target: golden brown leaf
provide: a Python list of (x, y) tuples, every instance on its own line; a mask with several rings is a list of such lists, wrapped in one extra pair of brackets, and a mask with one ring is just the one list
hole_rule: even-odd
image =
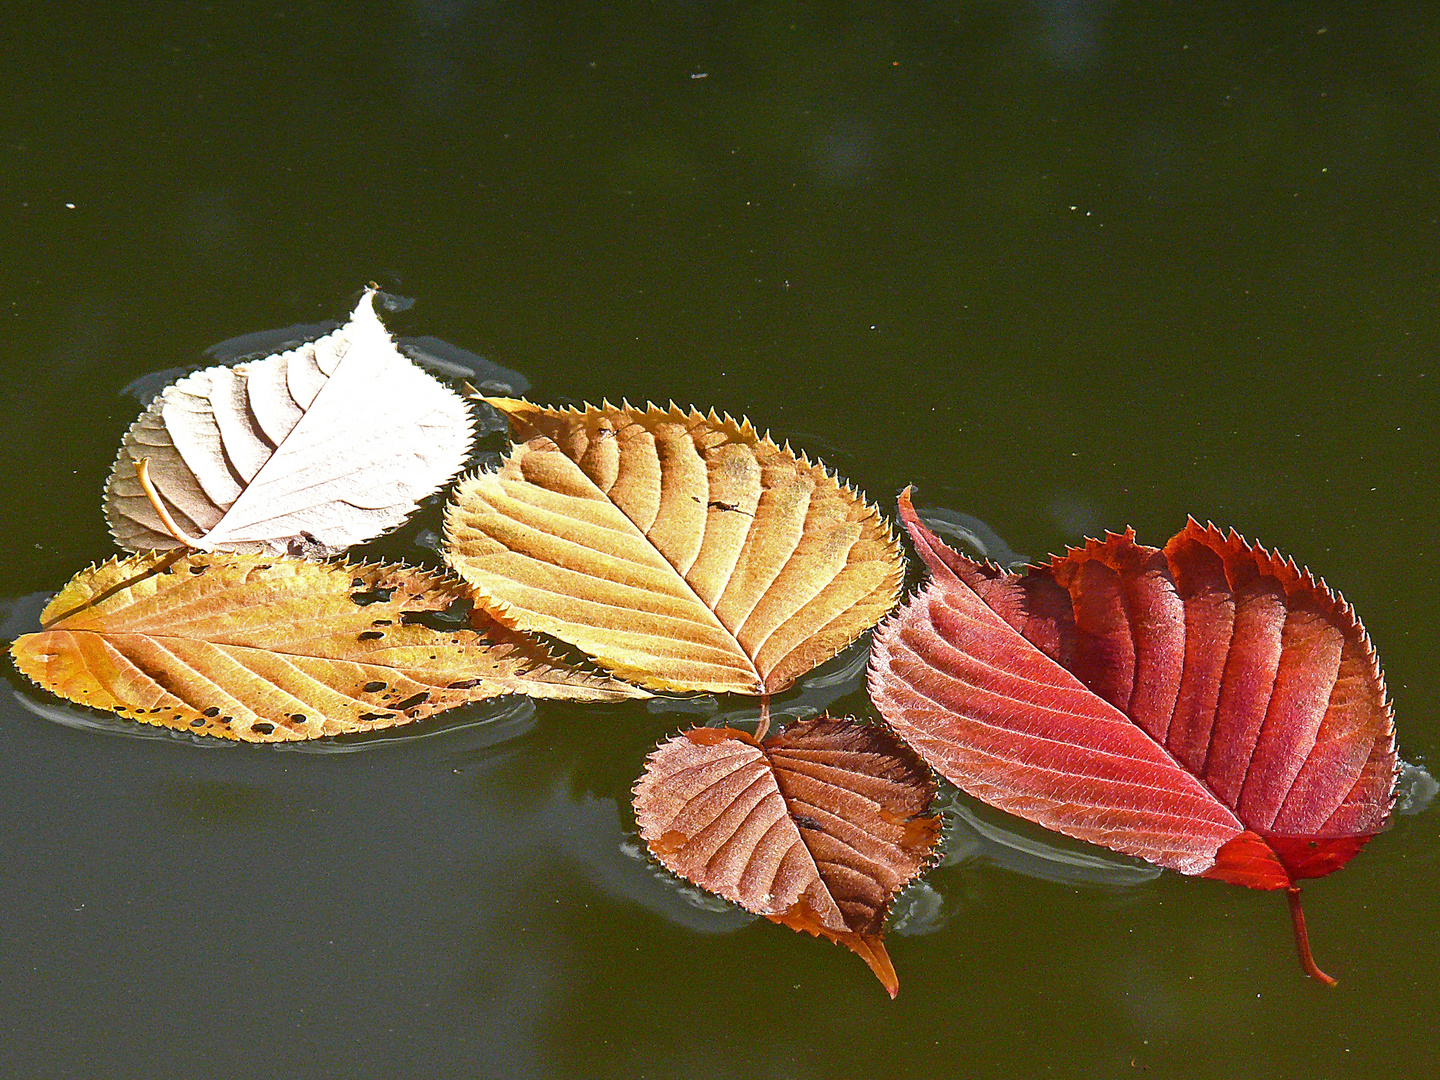
[(447, 559), (513, 625), (573, 642), (615, 674), (653, 689), (774, 694), (848, 644), (895, 605), (904, 571), (896, 540), (875, 509), (825, 470), (755, 432), (749, 423), (692, 411), (608, 406), (555, 410), (512, 399), (485, 399), (509, 417), (516, 445), (500, 469), (463, 480), (447, 515)]
[(258, 556), (176, 552), (114, 560), (78, 574), (42, 613), (43, 631), (19, 637), (10, 648), (17, 665), (30, 679), (59, 696), (151, 724), (246, 741), (273, 742), (373, 730), (406, 723), (463, 703), (507, 694), (594, 700), (645, 696), (632, 687), (565, 667), (534, 643), (477, 615), (484, 634), (464, 625), (448, 626), (442, 614), (469, 595), (462, 582), (443, 574), (397, 565), (346, 566)]
[(924, 816), (936, 792), (928, 770), (915, 754), (884, 728), (824, 717), (798, 722), (762, 744), (734, 729), (698, 728), (671, 739), (653, 751), (633, 796), (640, 832), (652, 851), (669, 869), (698, 885), (771, 920), (847, 945), (867, 962), (893, 998), (899, 985), (882, 940), (889, 902), (927, 863), (939, 833), (939, 817)]

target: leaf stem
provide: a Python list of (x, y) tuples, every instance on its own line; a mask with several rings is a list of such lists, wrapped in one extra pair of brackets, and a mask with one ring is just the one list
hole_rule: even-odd
[(180, 528), (164, 505), (148, 474), (148, 457), (140, 457), (134, 464), (135, 474), (147, 498), (156, 512), (169, 535), (183, 546), (204, 551), (203, 538), (192, 538)]
[(1287, 890), (1287, 897), (1294, 930), (1299, 957), (1302, 968), (1308, 976), (1332, 987), (1338, 985), (1338, 981), (1318, 968), (1311, 953), (1303, 910), (1301, 904), (1301, 890), (1295, 886), (1290, 886)]
[(768, 693), (762, 693), (760, 717), (757, 726), (754, 737), (757, 743), (762, 742), (765, 738), (768, 732), (770, 720), (770, 701)]

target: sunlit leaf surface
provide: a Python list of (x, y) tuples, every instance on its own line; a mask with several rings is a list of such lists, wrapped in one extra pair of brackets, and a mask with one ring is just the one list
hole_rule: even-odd
[(17, 638), (10, 649), (17, 665), (32, 680), (61, 697), (143, 722), (221, 737), (261, 742), (293, 740), (394, 727), (467, 702), (508, 694), (598, 701), (643, 696), (642, 690), (576, 670), (553, 659), (537, 644), (468, 610), (467, 591), (460, 581), (446, 575), (395, 565), (346, 566), (263, 556), (176, 552), (112, 561), (78, 574), (43, 612), (44, 630)]
[[(136, 552), (188, 545), (197, 549), (327, 556), (374, 537), (402, 522), (419, 503), (458, 472), (469, 453), (472, 423), (465, 401), (401, 355), (376, 315), (368, 290), (346, 324), (318, 340), (267, 358), (193, 373), (166, 388), (127, 432), (106, 489), (105, 509), (112, 533), (122, 547)], [(170, 523), (166, 524), (145, 491), (136, 466), (143, 461)]]
[(872, 506), (822, 468), (757, 434), (749, 423), (677, 409), (614, 407), (554, 410), (511, 399), (486, 399), (509, 417), (516, 446), (500, 468), (462, 481), (447, 516), (447, 557), (454, 568), (518, 627), (554, 635), (583, 649), (615, 674), (650, 688), (758, 694), (777, 692), (849, 643), (895, 605), (903, 567), (893, 535)]

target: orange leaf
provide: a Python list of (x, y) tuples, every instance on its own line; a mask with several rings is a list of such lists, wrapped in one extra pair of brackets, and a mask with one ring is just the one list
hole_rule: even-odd
[(44, 630), (17, 638), (10, 648), (17, 665), (31, 680), (62, 697), (147, 723), (257, 743), (292, 740), (393, 727), (468, 702), (508, 694), (601, 700), (645, 696), (635, 688), (565, 666), (533, 642), (473, 612), (468, 622), (443, 615), (469, 595), (462, 582), (446, 575), (397, 565), (346, 566), (275, 557), (177, 552), (115, 560), (78, 574), (43, 612)]

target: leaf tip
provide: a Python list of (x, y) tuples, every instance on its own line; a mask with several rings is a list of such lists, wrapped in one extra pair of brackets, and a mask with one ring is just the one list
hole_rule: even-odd
[(898, 976), (883, 942), (882, 935), (832, 929), (826, 926), (809, 902), (803, 897), (782, 913), (765, 915), (769, 920), (815, 937), (822, 937), (845, 947), (865, 962), (892, 1000), (897, 996), (899, 987)]

